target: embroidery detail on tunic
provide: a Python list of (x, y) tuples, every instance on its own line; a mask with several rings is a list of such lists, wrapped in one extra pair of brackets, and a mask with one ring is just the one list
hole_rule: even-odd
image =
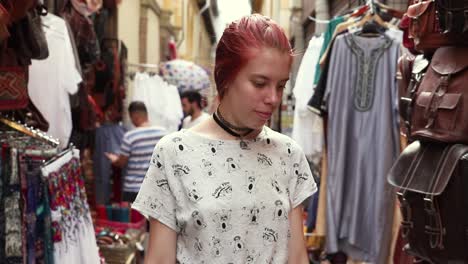
[(386, 37), (384, 42), (376, 48), (370, 51), (370, 55), (366, 55), (364, 50), (358, 45), (353, 37), (353, 33), (346, 36), (346, 42), (348, 46), (358, 59), (358, 74), (355, 85), (354, 100), (354, 107), (359, 111), (364, 112), (368, 111), (372, 108), (375, 94), (375, 78), (377, 70), (376, 64), (385, 51), (387, 49), (391, 46), (392, 42), (390, 38)]

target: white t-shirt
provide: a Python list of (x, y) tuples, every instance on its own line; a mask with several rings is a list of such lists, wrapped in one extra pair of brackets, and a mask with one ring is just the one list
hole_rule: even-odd
[(192, 116), (188, 116), (184, 118), (183, 123), (183, 128), (188, 129), (196, 125), (209, 118), (210, 118), (210, 115), (205, 112), (202, 111), (200, 116), (198, 117), (194, 120), (192, 120)]
[(29, 75), (28, 92), (32, 101), (41, 113), (49, 123), (48, 134), (60, 140), (60, 146), (65, 148), (68, 143), (72, 128), (71, 105), (70, 107), (69, 95), (78, 92), (78, 85), (82, 79), (76, 67), (75, 59), (69, 34), (64, 20), (56, 16), (49, 13), (42, 20), (49, 50), (49, 57), (44, 60), (33, 60), (29, 70)]
[(266, 127), (255, 140), (247, 140), (247, 149), (241, 149), (239, 140), (223, 140), (211, 139), (186, 129), (171, 134), (162, 138), (157, 145), (152, 156), (151, 163), (133, 207), (147, 217), (154, 218), (178, 233), (177, 242), (177, 263), (287, 263), (290, 232), (288, 213), (316, 191), (316, 185), (305, 157), (299, 146), (289, 138)]

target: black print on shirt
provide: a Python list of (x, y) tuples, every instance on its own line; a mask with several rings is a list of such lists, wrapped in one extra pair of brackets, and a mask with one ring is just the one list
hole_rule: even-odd
[(233, 247), (233, 253), (236, 254), (243, 251), (244, 249), (244, 243), (241, 238), (240, 236), (236, 236), (233, 238), (233, 242), (231, 244)]
[(288, 175), (288, 170), (286, 161), (281, 157), (280, 158), (280, 167), (281, 172), (284, 176)]
[(257, 160), (260, 165), (265, 168), (266, 167), (271, 167), (273, 164), (271, 159), (265, 155), (260, 153), (258, 153), (257, 156)]
[(220, 239), (213, 236), (212, 238), (211, 247), (211, 253), (213, 257), (220, 257), (222, 254), (223, 250), (223, 246), (221, 245), (221, 241)]
[(225, 163), (226, 169), (227, 167), (227, 172), (230, 173), (234, 172), (240, 169), (238, 162), (236, 161), (232, 158), (227, 158)]
[(194, 150), (182, 141), (182, 138), (178, 137), (174, 137), (172, 140), (174, 144), (174, 148), (176, 155), (193, 151)]
[(181, 176), (188, 175), (190, 172), (190, 168), (186, 167), (188, 166), (177, 164), (173, 165), (172, 166), (172, 167), (174, 171), (174, 175), (178, 177), (183, 177)]
[(264, 245), (266, 245), (267, 246), (273, 244), (271, 243), (276, 243), (278, 240), (278, 236), (277, 232), (270, 228), (265, 228), (263, 234)]
[(309, 179), (309, 175), (306, 173), (299, 173), (297, 181), (297, 185), (301, 185)]
[(288, 158), (289, 156), (290, 158), (293, 154), (292, 148), (292, 144), (290, 143), (286, 143), (287, 151)]
[(248, 176), (247, 181), (245, 188), (246, 191), (250, 194), (252, 194), (256, 186), (257, 181), (255, 176)]
[(271, 179), (271, 186), (273, 187), (274, 191), (275, 191), (279, 194), (281, 194), (284, 192), (281, 189), (280, 185), (278, 183), (275, 179)]
[(299, 166), (301, 166), (297, 163), (294, 163), (293, 166), (293, 174), (297, 177), (299, 177), (300, 173), (299, 170)]
[(152, 158), (152, 162), (158, 169), (163, 170), (164, 168), (164, 167), (160, 160), (160, 155), (158, 154), (154, 154)]
[(168, 180), (166, 179), (160, 179), (162, 180), (157, 180), (156, 183), (157, 187), (161, 189), (165, 194), (170, 194), (170, 187), (168, 183)]
[(219, 187), (218, 186), (212, 195), (214, 198), (218, 199), (220, 198), (231, 199), (232, 193), (232, 187), (231, 183), (227, 182), (223, 182)]
[[(181, 222), (176, 219), (176, 224), (179, 229), (180, 229), (180, 233), (178, 234), (183, 235), (185, 236), (186, 234), (186, 229), (187, 223), (185, 221)], [(177, 214), (176, 213), (174, 208), (174, 210), (173, 215)]]
[(208, 160), (202, 159), (202, 169), (205, 175), (211, 178), (215, 176), (215, 170), (214, 170), (212, 162)]
[(279, 220), (283, 220), (287, 219), (287, 214), (285, 209), (281, 200), (276, 200), (275, 203), (274, 217), (273, 219), (277, 221)]
[(191, 201), (195, 203), (199, 201), (203, 198), (198, 192), (196, 189), (189, 189), (188, 192), (188, 196)]
[(224, 209), (220, 212), (215, 213), (215, 216), (213, 220), (216, 224), (217, 228), (217, 231), (223, 233), (221, 232), (226, 232), (232, 229), (232, 225), (230, 224), (231, 220), (231, 214), (232, 210), (226, 210)]
[(201, 241), (200, 242), (199, 238), (195, 238), (196, 240), (194, 244), (194, 247), (197, 253), (201, 253), (203, 250), (203, 245)]
[(145, 205), (150, 206), (148, 207), (152, 210), (157, 210), (163, 206), (157, 199), (153, 199), (149, 196), (147, 196), (145, 201), (144, 202)]
[(204, 220), (199, 212), (200, 211), (193, 211), (192, 214), (192, 218), (194, 222), (194, 227), (195, 225), (196, 229), (201, 230), (207, 227), (207, 226)]
[(262, 142), (265, 147), (271, 148), (275, 148), (276, 146), (275, 142), (268, 137), (264, 139), (263, 138)]
[(260, 253), (257, 254), (255, 251), (256, 250), (247, 250), (246, 260), (245, 262), (246, 264), (250, 264), (255, 263), (255, 261), (260, 255)]
[(252, 208), (243, 207), (244, 212), (243, 216), (247, 216), (249, 219), (249, 225), (258, 225), (259, 223), (259, 218), (261, 211), (261, 210), (265, 209), (265, 206), (258, 207), (254, 205)]
[(208, 151), (204, 153), (208, 156), (214, 156), (219, 155), (221, 148), (222, 143), (217, 144), (211, 143), (209, 143), (208, 146)]

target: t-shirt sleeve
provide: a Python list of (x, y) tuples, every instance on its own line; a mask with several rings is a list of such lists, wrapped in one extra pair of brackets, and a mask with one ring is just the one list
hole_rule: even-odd
[(317, 187), (313, 176), (308, 162), (303, 152), (300, 148), (296, 149), (297, 154), (292, 169), (292, 177), (290, 180), (289, 188), (290, 192), (290, 198), (293, 209), (302, 203), (302, 202), (313, 194), (317, 191)]
[(151, 159), (149, 168), (147, 172), (138, 194), (132, 206), (132, 208), (138, 211), (147, 218), (153, 218), (177, 232), (181, 231), (176, 220), (176, 199), (171, 190), (165, 163), (163, 154), (163, 150), (159, 142), (154, 151)]
[(122, 140), (122, 142), (120, 148), (119, 154), (125, 156), (130, 156), (131, 152), (131, 147), (132, 143), (129, 137), (128, 133), (126, 134), (125, 134)]

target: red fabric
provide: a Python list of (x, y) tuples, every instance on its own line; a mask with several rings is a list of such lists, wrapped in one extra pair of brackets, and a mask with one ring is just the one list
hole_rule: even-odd
[(403, 249), (406, 243), (402, 237), (401, 231), (400, 231), (397, 239), (394, 251), (393, 262), (395, 264), (412, 264), (414, 260), (412, 256), (408, 255)]
[(177, 52), (176, 43), (173, 41), (169, 41), (168, 45), (169, 47), (169, 54), (170, 58), (168, 59), (173, 60), (177, 58)]
[(411, 21), (411, 19), (405, 14), (401, 20), (399, 26), (399, 27), (403, 32), (403, 46), (407, 48), (411, 53), (415, 54), (419, 54), (420, 53), (416, 50), (415, 49), (415, 45), (413, 39), (409, 38), (409, 28)]

